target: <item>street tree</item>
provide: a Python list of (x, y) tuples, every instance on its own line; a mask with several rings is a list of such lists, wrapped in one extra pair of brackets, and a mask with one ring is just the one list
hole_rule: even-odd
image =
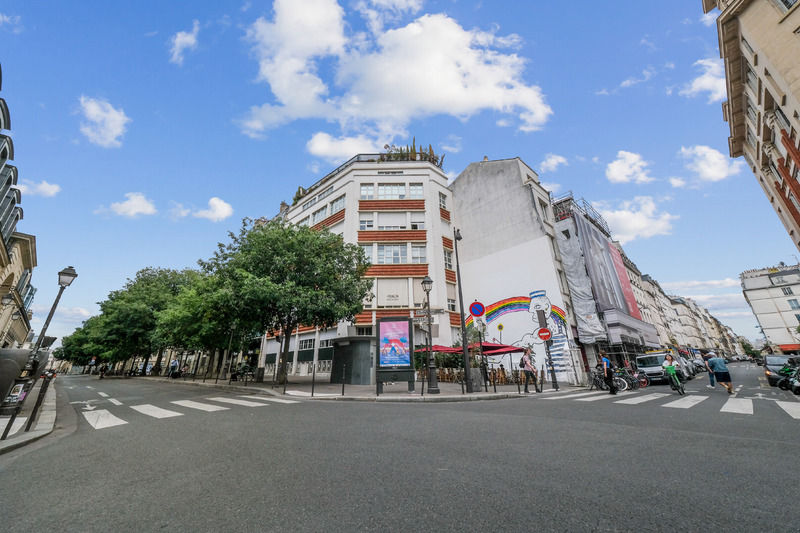
[(285, 378), (287, 356), (292, 331), (299, 326), (333, 327), (341, 320), (353, 320), (356, 314), (362, 310), (364, 300), (370, 296), (372, 282), (364, 277), (369, 264), (362, 249), (354, 244), (345, 243), (341, 237), (325, 229), (316, 230), (305, 226), (295, 226), (279, 219), (263, 223), (245, 219), (238, 234), (229, 233), (230, 243), (218, 245), (218, 250), (210, 260), (201, 264), (206, 271), (218, 273), (232, 291), (237, 303), (236, 319), (243, 333), (250, 334), (264, 331), (281, 335), (279, 375), (282, 382)]

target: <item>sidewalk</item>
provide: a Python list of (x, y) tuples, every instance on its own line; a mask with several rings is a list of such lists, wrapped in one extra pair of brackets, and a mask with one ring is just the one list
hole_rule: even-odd
[[(36, 420), (30, 431), (25, 432), (25, 427), (32, 412), (41, 387), (44, 380), (39, 378), (31, 391), (15, 421), (6, 440), (0, 441), (0, 455), (39, 439), (51, 433), (54, 429), (56, 418), (56, 400), (55, 379), (50, 383), (38, 412)], [(0, 421), (0, 436), (5, 429), (10, 416), (1, 416)]]
[[(439, 383), (440, 394), (430, 395), (426, 384), (423, 396), (421, 382), (415, 382), (415, 392), (408, 392), (407, 382), (401, 382), (390, 385), (385, 383), (383, 395), (376, 396), (376, 385), (352, 385), (332, 384), (328, 382), (326, 377), (324, 382), (316, 381), (312, 397), (312, 380), (310, 376), (291, 376), (286, 387), (286, 396), (321, 401), (360, 401), (383, 402), (455, 402), (520, 398), (538, 395), (530, 385), (531, 393), (527, 395), (518, 391), (517, 385), (498, 385), (495, 392), (492, 384), (478, 392), (463, 395), (460, 383)], [(271, 381), (260, 383), (248, 381), (246, 386), (243, 382), (234, 381), (229, 384), (228, 380), (219, 380), (216, 385), (213, 379), (206, 379), (205, 383), (200, 379), (169, 379), (161, 377), (140, 377), (131, 379), (142, 379), (166, 385), (205, 387), (255, 394), (283, 396), (284, 386), (276, 384), (273, 388)], [(561, 392), (575, 391), (585, 389), (565, 383), (558, 386)], [(542, 395), (556, 392), (549, 383), (545, 383)]]

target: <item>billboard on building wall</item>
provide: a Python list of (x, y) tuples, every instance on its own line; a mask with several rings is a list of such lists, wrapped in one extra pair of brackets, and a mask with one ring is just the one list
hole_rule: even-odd
[(615, 267), (628, 308), (628, 314), (633, 317), (642, 320), (642, 317), (637, 305), (635, 297), (620, 251), (610, 242), (608, 244), (610, 254)]
[(378, 321), (378, 368), (391, 369), (413, 368), (412, 352), (413, 348), (411, 318), (385, 318)]
[[(577, 214), (573, 218), (575, 220), (587, 270), (590, 277), (595, 298), (600, 311), (611, 309), (617, 309), (632, 316), (622, 288), (622, 284), (612, 257), (611, 250), (613, 246), (608, 238), (598, 229), (581, 215)], [(627, 275), (623, 275), (625, 280), (630, 288)]]

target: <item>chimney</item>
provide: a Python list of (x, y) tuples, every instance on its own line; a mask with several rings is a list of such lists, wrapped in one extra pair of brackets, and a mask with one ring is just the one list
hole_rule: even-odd
[(488, 162), (489, 161), (488, 156), (485, 155), (483, 158), (484, 163), (485, 162)]

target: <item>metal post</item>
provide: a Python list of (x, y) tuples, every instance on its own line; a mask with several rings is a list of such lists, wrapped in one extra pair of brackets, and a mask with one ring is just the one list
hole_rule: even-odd
[(492, 381), (494, 392), (495, 393), (497, 392), (496, 385), (496, 377), (494, 368), (493, 363), (491, 369), (492, 375)]
[(468, 342), (466, 331), (463, 296), (460, 272), (460, 268), (458, 252), (458, 242), (462, 237), (459, 230), (454, 227), (454, 249), (456, 257), (456, 265), (457, 283), (459, 296), (460, 316), (460, 320), (462, 339), (464, 374), (464, 381), (466, 381), (466, 393), (473, 393), (471, 380), (468, 379), (469, 365)]
[(3, 433), (0, 437), (0, 440), (4, 440), (6, 439), (15, 420), (21, 408), (21, 404), (19, 402), (8, 422)]
[(343, 363), (342, 370), (342, 394), (340, 395), (344, 396), (345, 392), (345, 388), (346, 370), (346, 363)]
[(25, 429), (25, 432), (28, 432), (31, 428), (34, 421), (36, 417), (37, 412), (40, 407), (49, 384), (51, 378), (45, 377), (40, 387), (39, 396), (38, 394), (37, 399)]
[(314, 395), (315, 385), (315, 380), (316, 364), (315, 362), (312, 366), (312, 384), (311, 397), (315, 396)]
[(37, 355), (43, 341), (45, 332), (47, 331), (48, 327), (53, 316), (60, 299), (66, 287), (67, 286), (61, 286), (55, 300), (51, 308), (47, 318), (43, 326), (33, 350), (34, 357)]
[(427, 304), (428, 346), (428, 390), (429, 394), (439, 394), (440, 392), (438, 385), (435, 360), (433, 356), (432, 347), (432, 327), (430, 297), (430, 287), (425, 290), (426, 294)]

